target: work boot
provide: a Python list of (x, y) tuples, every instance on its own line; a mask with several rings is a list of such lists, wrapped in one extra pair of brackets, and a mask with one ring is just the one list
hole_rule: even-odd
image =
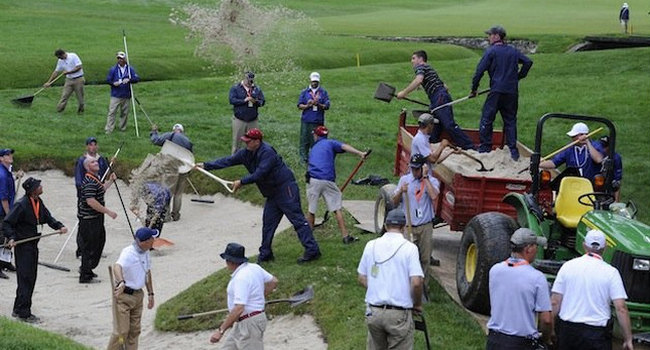
[(39, 323), (41, 322), (40, 318), (34, 315), (35, 314), (30, 314), (29, 316), (25, 318), (21, 317), (18, 317), (19, 320), (23, 322), (35, 324), (33, 323)]
[(310, 256), (304, 255), (301, 257), (297, 259), (297, 263), (300, 264), (319, 259), (321, 257), (321, 253), (319, 252), (314, 255)]
[(433, 266), (440, 266), (440, 260), (431, 256), (430, 259), (430, 265)]

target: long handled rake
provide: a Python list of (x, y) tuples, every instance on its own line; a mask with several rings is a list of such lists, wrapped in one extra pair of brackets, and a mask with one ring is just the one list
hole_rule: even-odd
[[(43, 87), (40, 89), (32, 95), (30, 95), (14, 99), (11, 101), (15, 104), (22, 107), (27, 107), (31, 106), (35, 96), (37, 95), (47, 88), (48, 87)], [(53, 80), (49, 83), (53, 83), (55, 82), (65, 74), (61, 73)]]
[[(290, 307), (295, 307), (302, 304), (307, 302), (313, 299), (314, 293), (313, 286), (308, 286), (303, 289), (293, 294), (290, 298), (282, 299), (271, 300), (266, 302), (266, 305), (285, 302), (290, 303)], [(204, 312), (185, 315), (181, 315), (177, 316), (177, 320), (185, 320), (197, 317), (207, 316), (221, 313), (229, 311), (226, 307), (225, 309), (221, 309)]]

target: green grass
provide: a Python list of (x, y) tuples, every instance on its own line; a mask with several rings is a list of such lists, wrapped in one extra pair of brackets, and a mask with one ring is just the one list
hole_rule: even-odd
[(9, 320), (5, 317), (0, 316), (0, 348), (4, 350), (31, 350), (44, 349), (59, 350), (90, 349), (63, 336), (44, 331), (26, 324)]

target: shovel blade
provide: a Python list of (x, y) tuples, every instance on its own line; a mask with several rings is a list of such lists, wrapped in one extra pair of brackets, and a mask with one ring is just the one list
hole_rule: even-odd
[(382, 82), (378, 86), (375, 93), (374, 98), (388, 103), (391, 101), (395, 94), (395, 87), (394, 87)]
[(31, 96), (27, 96), (14, 99), (11, 101), (16, 105), (22, 107), (30, 107), (34, 99), (34, 95), (29, 95)]
[(314, 296), (314, 290), (312, 285), (306, 287), (302, 290), (298, 292), (297, 292), (289, 299), (291, 307), (295, 307), (311, 300)]

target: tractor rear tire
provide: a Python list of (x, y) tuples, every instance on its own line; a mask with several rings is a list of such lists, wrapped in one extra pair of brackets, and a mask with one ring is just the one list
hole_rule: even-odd
[(510, 217), (504, 214), (496, 212), (489, 212), (480, 214), (472, 218), (466, 226), (463, 232), (457, 257), (456, 270), (456, 279), (458, 295), (463, 305), (469, 310), (486, 315), (490, 315), (489, 284), (489, 270), (495, 264), (503, 261), (510, 256), (510, 237), (518, 227), (515, 221)]
[(378, 196), (375, 203), (374, 216), (374, 221), (375, 233), (379, 234), (383, 234), (385, 232), (384, 223), (385, 218), (387, 213), (394, 208), (393, 204), (392, 199), (393, 194), (397, 186), (393, 184), (386, 184), (380, 188)]

